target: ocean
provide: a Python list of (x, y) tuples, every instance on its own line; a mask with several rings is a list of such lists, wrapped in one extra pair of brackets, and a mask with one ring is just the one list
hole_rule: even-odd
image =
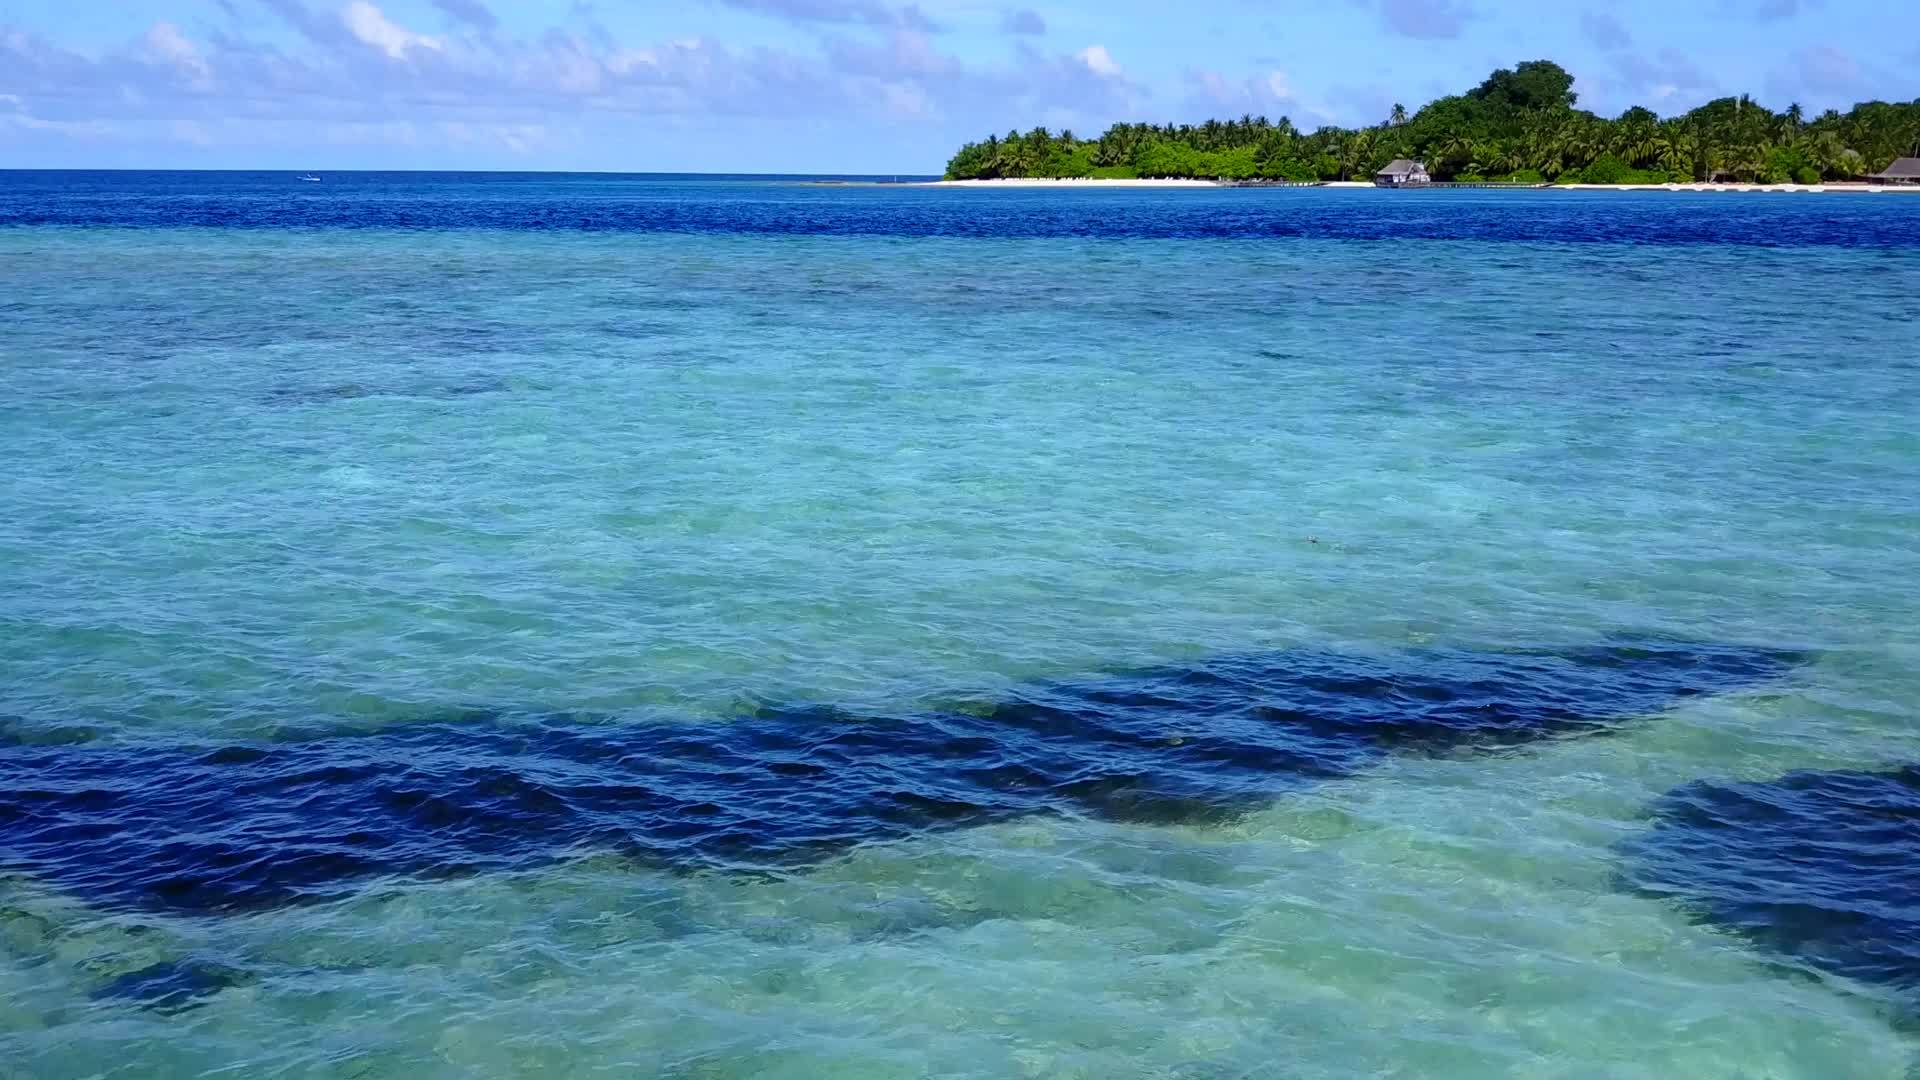
[(0, 1074), (25, 1076), (1296, 1077), (1891, 1077), (1920, 1063), (1920, 801), (1920, 662), (1920, 199), (1874, 196), (1493, 191), (953, 189), (741, 177), (0, 172)]

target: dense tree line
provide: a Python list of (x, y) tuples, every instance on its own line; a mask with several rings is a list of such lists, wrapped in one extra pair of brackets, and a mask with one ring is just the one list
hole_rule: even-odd
[(1551, 61), (1532, 61), (1499, 71), (1463, 95), (1440, 98), (1409, 117), (1400, 105), (1378, 126), (1354, 130), (1329, 127), (1302, 133), (1287, 118), (1244, 117), (1195, 125), (1117, 124), (1095, 140), (1039, 128), (964, 146), (946, 167), (948, 179), (1044, 177), (1174, 177), (1305, 181), (1363, 179), (1396, 157), (1423, 160), (1437, 179), (1621, 183), (1729, 179), (1775, 183), (1851, 179), (1883, 169), (1897, 157), (1920, 154), (1920, 103), (1863, 102), (1844, 114), (1831, 110), (1810, 119), (1798, 103), (1777, 114), (1744, 96), (1714, 100), (1681, 116), (1665, 118), (1638, 106), (1611, 120), (1577, 109), (1572, 76)]

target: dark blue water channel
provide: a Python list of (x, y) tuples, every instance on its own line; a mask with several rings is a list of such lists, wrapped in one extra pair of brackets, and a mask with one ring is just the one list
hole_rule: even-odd
[(525, 867), (572, 852), (606, 848), (670, 866), (769, 869), (803, 863), (867, 842), (1042, 813), (1077, 813), (1144, 822), (1192, 822), (1228, 817), (1306, 782), (1349, 774), (1389, 753), (1506, 746), (1546, 737), (1591, 733), (1690, 696), (1739, 689), (1780, 677), (1795, 657), (1768, 649), (1663, 645), (1512, 654), (1435, 650), (1374, 657), (1291, 652), (1042, 685), (990, 705), (892, 717), (851, 715), (831, 708), (776, 709), (726, 723), (588, 723), (577, 717), (511, 718), (480, 713), (365, 734), (270, 743), (9, 745), (0, 750), (0, 868), (36, 874), (101, 904), (209, 913), (338, 898), (377, 874), (452, 875)]

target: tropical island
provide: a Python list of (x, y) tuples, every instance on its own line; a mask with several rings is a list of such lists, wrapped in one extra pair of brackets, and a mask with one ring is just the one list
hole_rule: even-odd
[(1381, 124), (1361, 129), (1326, 127), (1303, 133), (1290, 120), (1248, 116), (1193, 125), (1117, 124), (1092, 141), (1041, 127), (965, 145), (950, 159), (947, 180), (1160, 178), (1304, 183), (1366, 179), (1399, 158), (1424, 162), (1434, 180), (1470, 183), (1657, 184), (1721, 180), (1767, 184), (1811, 184), (1867, 177), (1905, 155), (1920, 155), (1920, 103), (1865, 102), (1843, 114), (1833, 109), (1809, 119), (1798, 103), (1777, 114), (1745, 95), (1717, 99), (1679, 116), (1662, 118), (1650, 109), (1634, 106), (1612, 120), (1578, 108), (1573, 76), (1552, 61), (1539, 60), (1496, 71), (1471, 91), (1433, 101), (1410, 115), (1398, 104)]

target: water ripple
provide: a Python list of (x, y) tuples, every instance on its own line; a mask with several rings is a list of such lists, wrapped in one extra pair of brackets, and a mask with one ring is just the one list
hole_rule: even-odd
[(885, 718), (818, 708), (772, 710), (728, 723), (585, 724), (569, 717), (517, 724), (490, 717), (406, 725), (372, 735), (216, 746), (26, 744), (0, 749), (0, 868), (34, 873), (98, 901), (160, 910), (223, 911), (338, 898), (371, 876), (403, 874), (441, 877), (520, 868), (598, 847), (669, 865), (769, 868), (816, 860), (860, 843), (1041, 813), (1083, 813), (1120, 820), (1170, 823), (1223, 820), (1308, 781), (1346, 775), (1390, 752), (1495, 746), (1598, 730), (1693, 695), (1745, 687), (1781, 676), (1794, 656), (1757, 648), (1653, 645), (1534, 654), (1430, 650), (1376, 658), (1293, 652), (1033, 687), (987, 708)]
[(1699, 781), (1669, 793), (1654, 806), (1653, 828), (1623, 845), (1630, 862), (1629, 881), (1649, 894), (1677, 900), (1700, 917), (1816, 969), (1892, 989), (1913, 1021), (1920, 1024), (1920, 765), (1889, 771), (1798, 771), (1772, 780), (1752, 782)]

